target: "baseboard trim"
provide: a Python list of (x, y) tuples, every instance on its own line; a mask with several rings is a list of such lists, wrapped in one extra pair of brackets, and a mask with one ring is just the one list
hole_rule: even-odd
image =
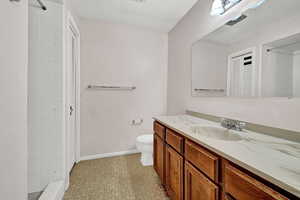
[(64, 181), (56, 181), (58, 182), (53, 182), (49, 184), (40, 197), (39, 200), (61, 200), (63, 199), (65, 190), (64, 189)]
[(94, 155), (84, 156), (80, 158), (80, 161), (93, 160), (102, 158), (113, 157), (117, 156), (128, 155), (138, 153), (140, 152), (136, 149), (134, 149), (132, 150), (117, 152), (115, 152), (102, 154), (98, 154)]

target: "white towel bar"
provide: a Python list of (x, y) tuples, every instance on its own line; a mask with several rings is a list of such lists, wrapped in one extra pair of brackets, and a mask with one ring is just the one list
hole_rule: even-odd
[(88, 89), (103, 90), (127, 90), (129, 91), (134, 90), (137, 88), (134, 86), (131, 87), (127, 86), (106, 86), (92, 85), (88, 85), (87, 89), (88, 87)]

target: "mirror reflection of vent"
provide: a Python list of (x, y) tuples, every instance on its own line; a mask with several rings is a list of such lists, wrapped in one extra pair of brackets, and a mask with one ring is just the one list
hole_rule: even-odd
[(246, 19), (247, 17), (247, 16), (243, 14), (244, 15), (242, 15), (239, 17), (226, 23), (226, 25), (231, 26), (233, 26), (238, 23)]
[(246, 56), (248, 57), (244, 57), (243, 62), (244, 60), (244, 66), (251, 65), (252, 63), (252, 56)]

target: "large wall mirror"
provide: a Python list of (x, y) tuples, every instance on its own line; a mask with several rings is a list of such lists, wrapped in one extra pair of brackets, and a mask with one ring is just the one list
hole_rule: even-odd
[(263, 4), (254, 9), (250, 9), (245, 12), (239, 17), (230, 21), (223, 26), (199, 40), (192, 45), (192, 96), (204, 96), (214, 97), (218, 96), (241, 97), (300, 97), (300, 14), (299, 10), (300, 6), (300, 0), (266, 0)]

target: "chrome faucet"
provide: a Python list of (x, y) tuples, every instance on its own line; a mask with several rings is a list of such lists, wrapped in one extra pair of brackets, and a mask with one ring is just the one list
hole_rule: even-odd
[(247, 123), (235, 120), (228, 119), (222, 118), (221, 121), (221, 126), (227, 129), (229, 129), (239, 131), (243, 131), (244, 127), (245, 129), (246, 124)]

